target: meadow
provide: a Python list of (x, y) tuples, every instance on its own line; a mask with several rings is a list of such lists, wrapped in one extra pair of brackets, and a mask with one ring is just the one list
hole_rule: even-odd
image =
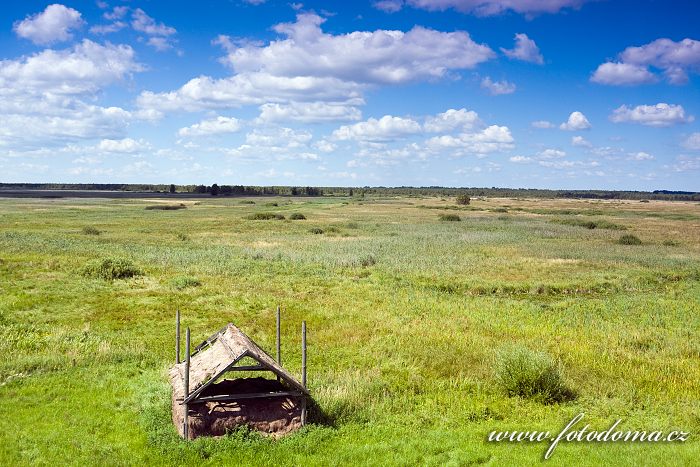
[[(0, 465), (199, 465), (204, 464), (297, 465), (693, 465), (700, 456), (700, 206), (697, 202), (483, 198), (459, 207), (451, 197), (278, 197), (169, 199), (0, 199)], [(282, 306), (282, 363), (294, 373), (300, 374), (300, 321), (308, 323), (309, 388), (318, 406), (307, 427), (277, 441), (241, 430), (221, 438), (185, 442), (177, 437), (170, 418), (170, 391), (165, 372), (174, 360), (174, 310), (179, 309), (196, 343), (232, 321), (271, 353), (275, 342), (274, 308)], [(485, 440), (492, 430), (558, 430), (581, 411), (593, 429), (605, 430), (620, 417), (623, 429), (691, 432), (686, 443), (561, 443), (550, 460), (542, 460), (549, 443), (490, 443)], [(543, 353), (555, 361), (572, 396), (554, 403), (506, 393), (497, 378), (498, 354), (513, 347)], [(104, 279), (95, 268), (104, 259), (129, 262), (135, 269), (133, 277)], [(642, 244), (621, 244), (622, 235), (635, 236)]]

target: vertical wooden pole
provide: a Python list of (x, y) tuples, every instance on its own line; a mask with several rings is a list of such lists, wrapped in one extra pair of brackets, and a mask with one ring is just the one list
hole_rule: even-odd
[[(307, 355), (306, 351), (307, 347), (306, 342), (306, 321), (302, 321), (302, 385), (305, 389), (307, 385)], [(302, 395), (301, 420), (301, 424), (303, 427), (306, 423), (307, 413), (307, 399), (306, 395)]]
[(307, 348), (306, 341), (306, 321), (303, 321), (302, 324), (302, 384), (306, 389), (307, 371), (307, 356), (306, 352)]
[[(185, 364), (184, 387), (184, 398), (187, 398), (189, 395), (189, 387), (190, 365), (190, 330), (188, 327), (186, 330), (186, 355)], [(189, 440), (188, 413), (189, 408), (187, 402), (184, 405), (184, 423), (183, 430), (184, 440)]]
[(176, 311), (176, 364), (180, 364), (180, 313), (178, 308)]
[[(281, 314), (280, 307), (278, 304), (276, 311), (276, 355), (277, 363), (281, 366)], [(280, 382), (280, 378), (281, 377), (277, 376), (277, 381)]]

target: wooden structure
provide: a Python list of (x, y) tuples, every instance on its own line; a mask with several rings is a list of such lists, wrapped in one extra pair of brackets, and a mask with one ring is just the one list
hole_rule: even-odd
[[(190, 329), (186, 329), (186, 346), (185, 361), (180, 361), (180, 332), (179, 311), (176, 316), (176, 364), (168, 371), (172, 388), (173, 420), (180, 435), (187, 440), (204, 435), (218, 436), (243, 425), (273, 436), (279, 436), (295, 430), (305, 424), (308, 392), (306, 388), (306, 323), (302, 322), (302, 382), (297, 381), (280, 363), (280, 312), (277, 308), (277, 360), (274, 359), (231, 322), (201, 343), (190, 353)], [(272, 373), (277, 379), (234, 377), (241, 372), (251, 372)]]

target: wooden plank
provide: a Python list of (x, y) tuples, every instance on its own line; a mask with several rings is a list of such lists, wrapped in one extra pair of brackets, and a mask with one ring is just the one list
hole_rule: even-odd
[[(189, 326), (186, 330), (186, 352), (185, 369), (184, 390), (185, 388), (184, 396), (187, 397), (189, 390), (190, 359), (190, 343), (191, 345), (190, 331)], [(183, 431), (184, 439), (187, 440), (189, 439), (189, 435), (188, 416), (189, 407), (187, 403), (184, 404)]]
[(305, 389), (307, 386), (306, 382), (307, 380), (307, 355), (306, 351), (307, 347), (306, 342), (306, 321), (303, 321), (302, 324), (302, 381), (302, 385)]
[(180, 314), (179, 310), (180, 309), (176, 310), (176, 345), (176, 364), (180, 364)]
[(265, 367), (261, 365), (251, 365), (249, 366), (243, 366), (233, 367), (228, 370), (230, 371), (270, 371), (269, 368)]
[(238, 400), (258, 398), (285, 397), (302, 397), (303, 393), (299, 391), (278, 391), (280, 392), (257, 393), (229, 394), (225, 395), (203, 396), (191, 401), (191, 403), (232, 400)]

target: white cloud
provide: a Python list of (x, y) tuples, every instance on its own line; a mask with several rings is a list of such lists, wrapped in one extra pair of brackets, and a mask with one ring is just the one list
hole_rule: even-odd
[(269, 149), (284, 149), (304, 147), (312, 138), (312, 134), (306, 131), (298, 131), (288, 128), (272, 128), (261, 130), (254, 130), (246, 135), (246, 144), (253, 146), (262, 147)]
[(573, 136), (571, 142), (572, 146), (591, 148), (592, 144), (582, 136)]
[(409, 135), (416, 134), (421, 132), (421, 127), (419, 123), (411, 119), (386, 115), (378, 119), (371, 118), (366, 121), (346, 126), (342, 126), (333, 132), (333, 138), (340, 140), (375, 141), (389, 141)]
[(652, 160), (656, 158), (655, 157), (645, 152), (639, 152), (635, 153), (630, 153), (628, 159), (638, 161)]
[(124, 79), (132, 73), (143, 69), (134, 59), (134, 50), (126, 45), (101, 45), (86, 39), (71, 48), (63, 50), (47, 49), (33, 55), (16, 60), (8, 60), (0, 61), (0, 93), (4, 96), (29, 92), (36, 93), (43, 96), (47, 94), (56, 95), (71, 95), (93, 93), (104, 86)]
[(131, 138), (125, 138), (120, 140), (108, 139), (102, 139), (96, 147), (98, 151), (110, 153), (126, 153), (131, 154), (142, 151), (150, 147), (145, 141), (141, 140), (137, 141)]
[(682, 144), (685, 148), (692, 150), (700, 150), (700, 132), (694, 132), (685, 139)]
[(454, 9), (463, 13), (474, 14), (478, 16), (490, 16), (497, 15), (512, 11), (530, 16), (543, 13), (555, 13), (566, 8), (578, 8), (587, 0), (549, 0), (545, 1), (533, 0), (417, 0), (395, 0), (391, 1), (374, 3), (376, 8), (378, 3), (392, 3), (394, 6), (388, 8), (397, 8), (392, 11), (398, 11), (404, 3), (413, 7), (433, 11), (443, 11), (449, 9)]
[(507, 81), (492, 81), (490, 77), (485, 77), (481, 82), (481, 87), (488, 90), (492, 95), (497, 95), (510, 94), (516, 91), (516, 85)]
[(329, 153), (334, 151), (337, 147), (336, 145), (324, 139), (314, 142), (313, 146), (317, 149), (322, 152)]
[(482, 130), (476, 132), (462, 133), (456, 136), (450, 135), (444, 135), (431, 138), (425, 142), (426, 147), (432, 150), (452, 150), (454, 155), (458, 156), (468, 154), (484, 154), (512, 149), (514, 140), (508, 127), (502, 126), (492, 125)]
[(373, 7), (382, 11), (389, 13), (393, 13), (397, 12), (401, 10), (403, 6), (403, 0), (380, 0), (372, 3)]
[(627, 47), (619, 56), (619, 61), (601, 64), (591, 77), (592, 81), (603, 84), (616, 85), (634, 85), (657, 81), (657, 76), (649, 68), (658, 69), (662, 71), (667, 81), (672, 84), (685, 84), (688, 80), (687, 72), (700, 70), (700, 42), (687, 38), (677, 42), (666, 38), (662, 38), (639, 47)]
[(178, 131), (178, 135), (184, 137), (192, 137), (224, 134), (238, 132), (241, 127), (240, 121), (236, 118), (219, 116), (213, 119), (205, 120), (187, 127), (181, 128)]
[(534, 40), (530, 39), (525, 33), (515, 34), (515, 47), (512, 49), (501, 48), (501, 50), (506, 56), (510, 58), (538, 64), (543, 64), (544, 60), (540, 51)]
[(110, 24), (104, 25), (97, 25), (90, 27), (90, 33), (97, 35), (104, 35), (113, 33), (125, 28), (128, 25), (124, 22), (120, 21), (115, 22)]
[(193, 111), (235, 108), (243, 105), (298, 101), (325, 101), (338, 103), (357, 104), (363, 102), (360, 96), (360, 88), (357, 84), (332, 78), (322, 78), (307, 76), (291, 77), (279, 77), (264, 73), (244, 73), (228, 78), (216, 79), (206, 76), (195, 77), (177, 90), (163, 93), (142, 92), (137, 99), (137, 105), (143, 110), (172, 111)]
[(671, 105), (664, 103), (659, 103), (655, 105), (641, 105), (631, 108), (624, 105), (616, 109), (610, 116), (610, 120), (615, 123), (627, 122), (628, 123), (636, 123), (648, 126), (659, 127), (666, 127), (678, 124), (692, 122), (695, 118), (691, 116), (686, 116), (684, 108), (680, 105)]
[(84, 23), (81, 17), (81, 13), (76, 10), (60, 4), (53, 4), (46, 7), (45, 11), (27, 17), (23, 20), (14, 23), (13, 29), (18, 36), (30, 40), (36, 44), (44, 45), (71, 40), (72, 38), (71, 30), (79, 29)]
[(591, 77), (591, 81), (601, 84), (614, 85), (635, 85), (655, 82), (657, 80), (656, 76), (645, 67), (631, 64), (609, 62), (600, 65)]
[(418, 80), (444, 77), (450, 70), (468, 69), (495, 57), (494, 53), (488, 46), (475, 43), (466, 31), (442, 32), (417, 26), (407, 32), (392, 30), (377, 30), (373, 32), (356, 31), (351, 33), (334, 35), (323, 32), (320, 26), (326, 20), (317, 15), (309, 13), (298, 14), (296, 23), (284, 23), (274, 26), (274, 30), (286, 38), (270, 42), (267, 46), (246, 43), (237, 48), (229, 40), (226, 61), (237, 73), (262, 72), (277, 76), (291, 77), (308, 76), (330, 78), (359, 83), (400, 83)]
[(293, 102), (289, 104), (268, 103), (264, 104), (259, 108), (261, 112), (258, 118), (260, 122), (280, 122), (295, 121), (307, 123), (338, 121), (356, 121), (361, 119), (361, 111), (356, 107), (344, 104), (320, 102)]
[(546, 129), (555, 128), (556, 125), (551, 122), (543, 120), (539, 120), (537, 121), (533, 121), (531, 124), (532, 127), (540, 129)]
[(577, 111), (573, 111), (570, 115), (567, 121), (563, 123), (558, 127), (562, 130), (573, 131), (583, 130), (591, 128), (591, 125), (588, 120), (583, 113)]
[(108, 20), (119, 20), (124, 18), (130, 7), (124, 6), (118, 6), (113, 8), (111, 12), (107, 12), (103, 13), (103, 17)]
[(145, 34), (149, 37), (146, 43), (158, 51), (164, 51), (173, 47), (173, 40), (172, 36), (177, 32), (175, 28), (157, 22), (140, 8), (136, 8), (132, 13), (131, 18), (131, 25), (134, 30)]
[(460, 110), (450, 109), (437, 115), (427, 117), (424, 126), (425, 131), (435, 133), (440, 133), (452, 131), (456, 129), (465, 130), (469, 130), (481, 123), (477, 113), (473, 111), (468, 111), (462, 107)]
[(509, 158), (509, 162), (510, 161), (514, 163), (528, 163), (532, 162), (533, 159), (529, 157), (523, 156), (518, 156), (513, 156)]
[(566, 156), (566, 152), (559, 150), (550, 148), (539, 152), (538, 155), (539, 159), (551, 159), (562, 158)]
[(671, 169), (676, 172), (683, 172), (700, 170), (700, 157), (691, 157), (682, 155), (677, 157), (677, 162), (671, 166)]

